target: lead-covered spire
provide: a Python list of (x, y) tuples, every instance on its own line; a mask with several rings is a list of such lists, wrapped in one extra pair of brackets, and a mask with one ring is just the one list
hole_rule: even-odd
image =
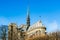
[(30, 26), (30, 12), (29, 3), (28, 1), (27, 13), (27, 31)]

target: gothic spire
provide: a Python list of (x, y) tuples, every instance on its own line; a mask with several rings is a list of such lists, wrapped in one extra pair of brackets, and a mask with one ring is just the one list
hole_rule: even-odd
[(27, 31), (30, 25), (30, 12), (29, 5), (28, 3), (27, 15)]

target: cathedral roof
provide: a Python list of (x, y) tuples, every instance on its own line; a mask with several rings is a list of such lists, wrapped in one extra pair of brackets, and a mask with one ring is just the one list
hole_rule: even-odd
[(34, 29), (40, 28), (43, 29), (41, 28), (46, 29), (46, 28), (42, 23), (40, 20), (36, 22), (36, 23), (29, 27), (28, 31), (30, 31)]
[(23, 24), (22, 24), (17, 28), (24, 32), (26, 31), (27, 26)]

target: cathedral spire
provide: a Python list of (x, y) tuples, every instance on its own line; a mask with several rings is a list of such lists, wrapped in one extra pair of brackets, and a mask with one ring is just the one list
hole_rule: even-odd
[(29, 5), (28, 3), (27, 15), (27, 29), (26, 29), (27, 31), (30, 26), (30, 12)]

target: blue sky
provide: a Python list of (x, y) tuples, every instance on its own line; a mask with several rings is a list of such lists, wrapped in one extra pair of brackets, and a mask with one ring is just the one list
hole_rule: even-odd
[[(31, 21), (31, 25), (39, 20), (42, 20), (43, 24), (47, 27), (47, 31), (50, 31), (48, 32), (53, 31), (59, 29), (60, 29), (60, 1), (58, 0), (30, 0), (30, 15)], [(5, 24), (3, 25), (7, 25), (12, 22), (16, 23), (17, 25), (26, 24), (27, 10), (28, 0), (0, 0), (0, 25)], [(41, 17), (42, 18), (39, 17), (40, 15)]]

